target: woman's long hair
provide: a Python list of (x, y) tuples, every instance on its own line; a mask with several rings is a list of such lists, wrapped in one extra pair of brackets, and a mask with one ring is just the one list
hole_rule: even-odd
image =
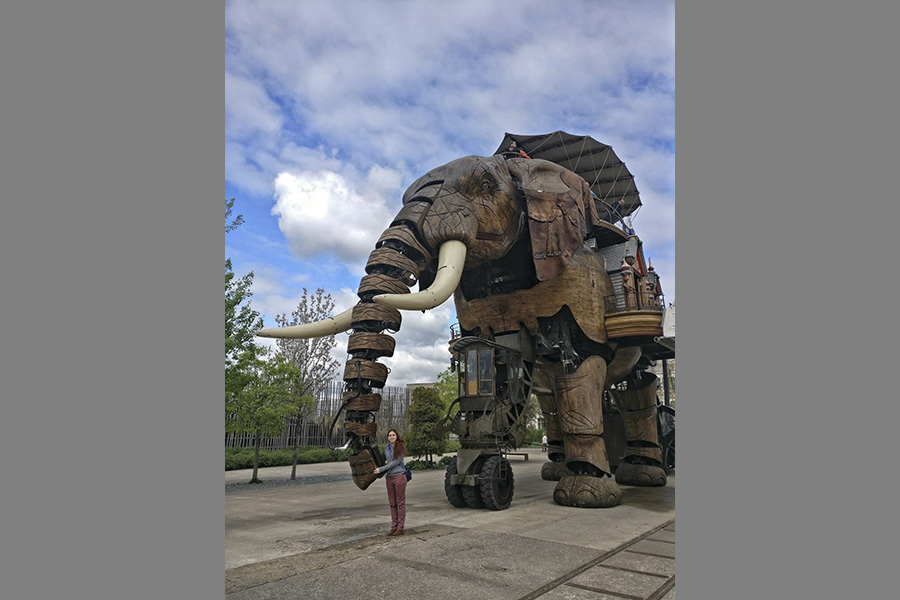
[(405, 443), (399, 431), (393, 428), (388, 431), (388, 434), (393, 431), (397, 435), (397, 439), (392, 448), (392, 453), (394, 458), (401, 456), (405, 456)]

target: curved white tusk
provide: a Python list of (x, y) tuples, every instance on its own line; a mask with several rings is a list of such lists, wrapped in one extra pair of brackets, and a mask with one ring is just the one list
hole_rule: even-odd
[(446, 301), (456, 290), (462, 275), (467, 249), (464, 243), (456, 240), (451, 240), (443, 243), (439, 251), (439, 264), (435, 278), (432, 284), (428, 289), (409, 294), (381, 294), (373, 297), (373, 301), (379, 304), (397, 309), (410, 310), (424, 310), (436, 307)]
[(268, 328), (257, 331), (255, 335), (259, 337), (291, 339), (303, 339), (330, 336), (347, 331), (351, 327), (352, 315), (352, 308), (336, 316), (312, 323), (278, 328)]

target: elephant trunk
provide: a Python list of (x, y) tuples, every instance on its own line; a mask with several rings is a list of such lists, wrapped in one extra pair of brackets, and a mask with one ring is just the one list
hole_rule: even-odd
[(409, 294), (409, 288), (417, 283), (419, 273), (431, 260), (430, 254), (406, 227), (389, 227), (379, 239), (366, 265), (366, 275), (361, 279), (357, 294), (360, 302), (351, 309), (350, 324), (352, 331), (348, 343), (348, 357), (343, 374), (344, 389), (343, 396), (346, 413), (344, 428), (352, 454), (349, 460), (354, 482), (360, 489), (366, 489), (376, 478), (372, 472), (376, 464), (368, 448), (375, 442), (377, 430), (375, 415), (381, 404), (381, 394), (373, 391), (384, 387), (388, 374), (388, 366), (378, 362), (379, 358), (393, 356), (396, 341), (383, 331), (399, 331), (401, 324), (401, 314), (396, 308), (375, 303), (372, 298), (381, 295), (398, 295)]
[[(396, 332), (401, 328), (400, 310), (425, 310), (438, 306), (452, 295), (459, 283), (466, 260), (467, 246), (475, 238), (476, 222), (470, 213), (447, 206), (438, 186), (427, 185), (414, 198), (407, 200), (390, 227), (383, 232), (370, 255), (357, 292), (359, 301), (353, 308), (330, 319), (292, 327), (260, 330), (257, 335), (265, 337), (305, 338), (336, 334), (351, 329), (344, 373), (343, 407), (346, 412), (344, 431), (351, 454), (349, 461), (354, 482), (360, 489), (366, 489), (376, 478), (374, 471), (376, 464), (373, 446), (377, 432), (375, 413), (380, 407), (382, 396), (377, 391), (385, 386), (389, 370), (378, 358), (393, 356), (396, 341), (384, 331)], [(410, 287), (418, 283), (420, 273), (432, 264), (433, 248), (437, 249), (438, 259), (433, 279), (427, 289), (410, 294)]]
[(376, 478), (374, 471), (376, 463), (372, 448), (377, 432), (375, 413), (380, 407), (382, 395), (374, 390), (384, 388), (389, 369), (377, 359), (392, 356), (395, 348), (395, 340), (383, 331), (399, 331), (401, 323), (400, 309), (423, 310), (437, 306), (449, 298), (458, 285), (467, 253), (465, 244), (457, 240), (443, 241), (438, 251), (439, 259), (432, 284), (425, 290), (410, 295), (410, 287), (418, 283), (419, 273), (431, 263), (432, 253), (421, 244), (412, 230), (403, 224), (390, 227), (382, 234), (369, 258), (357, 294), (360, 300), (354, 307), (334, 317), (318, 322), (289, 327), (264, 329), (257, 332), (257, 336), (279, 338), (308, 338), (335, 334), (351, 329), (347, 350), (348, 355), (343, 374), (343, 409), (347, 412), (344, 427), (347, 444), (352, 453), (349, 459), (354, 482), (361, 489), (366, 489)]

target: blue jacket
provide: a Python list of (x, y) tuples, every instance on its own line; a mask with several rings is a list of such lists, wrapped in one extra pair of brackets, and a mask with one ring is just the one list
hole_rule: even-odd
[(405, 474), (404, 455), (400, 455), (398, 458), (394, 458), (392, 445), (388, 444), (386, 447), (385, 452), (386, 464), (379, 469), (384, 472), (386, 476), (393, 476)]

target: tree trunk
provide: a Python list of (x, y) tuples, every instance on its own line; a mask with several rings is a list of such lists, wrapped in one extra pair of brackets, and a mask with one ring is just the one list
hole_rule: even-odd
[(298, 454), (299, 428), (302, 420), (298, 415), (293, 416), (293, 460), (292, 469), (290, 477), (290, 480), (296, 480), (296, 468), (298, 460)]
[(254, 453), (253, 470), (252, 477), (249, 483), (261, 483), (257, 476), (258, 472), (259, 454), (261, 442), (261, 436), (259, 431), (255, 436), (254, 445)]

